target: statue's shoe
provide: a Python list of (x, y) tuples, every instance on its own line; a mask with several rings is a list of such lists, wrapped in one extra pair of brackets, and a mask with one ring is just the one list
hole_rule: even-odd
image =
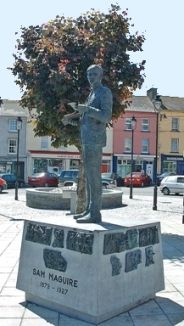
[(77, 219), (77, 223), (97, 223), (95, 224), (101, 223), (101, 216), (96, 217), (95, 215), (95, 217), (90, 215), (91, 214), (89, 214), (85, 216)]
[(74, 215), (73, 218), (77, 220), (78, 219), (83, 217), (89, 214), (89, 210), (84, 211), (83, 213)]

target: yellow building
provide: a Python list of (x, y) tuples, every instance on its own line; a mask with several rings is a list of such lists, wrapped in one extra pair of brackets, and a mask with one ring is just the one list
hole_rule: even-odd
[(172, 97), (166, 96), (162, 96), (161, 99), (163, 104), (165, 108), (161, 111), (159, 115), (158, 128), (158, 169), (161, 173), (166, 171), (173, 172), (180, 174), (184, 174), (184, 98)]

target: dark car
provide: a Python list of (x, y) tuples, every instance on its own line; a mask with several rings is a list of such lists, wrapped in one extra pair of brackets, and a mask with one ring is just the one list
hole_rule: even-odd
[(59, 182), (62, 186), (63, 185), (65, 181), (75, 181), (75, 183), (78, 179), (79, 174), (79, 170), (75, 169), (70, 169), (72, 170), (63, 170), (60, 175), (59, 178)]
[(124, 186), (124, 177), (118, 176), (117, 175), (116, 180), (117, 187), (121, 187)]
[(169, 171), (165, 172), (159, 175), (157, 175), (157, 185), (159, 186), (161, 182), (165, 177), (173, 175), (177, 175), (173, 172), (167, 172)]
[[(5, 174), (0, 174), (0, 177), (5, 180), (7, 184), (7, 188), (14, 188), (15, 186), (16, 180), (16, 176), (13, 174), (7, 173), (3, 173)], [(23, 187), (25, 186), (25, 181), (23, 179), (19, 178), (18, 179), (18, 187), (22, 188)]]
[(146, 174), (141, 172), (132, 172), (132, 180), (131, 179), (131, 175), (130, 174), (126, 176), (124, 180), (124, 185), (126, 186), (130, 186), (131, 184), (131, 180), (133, 186), (141, 187), (150, 185), (152, 182), (151, 178)]
[(41, 173), (36, 173), (31, 176), (28, 177), (28, 184), (33, 187), (57, 187), (59, 182), (58, 180), (58, 176), (56, 174), (47, 172), (39, 172)]

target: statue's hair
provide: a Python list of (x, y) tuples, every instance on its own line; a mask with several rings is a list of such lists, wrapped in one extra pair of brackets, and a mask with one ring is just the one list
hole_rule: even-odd
[(100, 65), (94, 64), (92, 65), (91, 65), (87, 68), (87, 72), (93, 69), (98, 69), (100, 72), (102, 77), (103, 73), (103, 69)]

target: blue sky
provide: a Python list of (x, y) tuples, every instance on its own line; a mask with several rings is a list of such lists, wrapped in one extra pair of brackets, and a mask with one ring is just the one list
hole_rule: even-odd
[[(128, 12), (135, 26), (134, 30), (144, 34), (146, 38), (142, 53), (132, 57), (132, 61), (139, 62), (146, 59), (146, 68), (145, 70), (146, 78), (141, 90), (135, 91), (134, 95), (146, 95), (146, 91), (152, 87), (158, 88), (158, 93), (165, 96), (175, 96), (184, 97), (184, 85), (183, 81), (184, 77), (184, 39), (183, 35), (184, 31), (184, 0), (156, 0), (152, 1), (146, 0), (119, 0), (118, 2), (122, 10), (128, 8)], [(54, 0), (50, 1), (38, 0), (18, 0), (14, 1), (6, 0), (1, 3), (0, 38), (1, 49), (0, 52), (0, 96), (5, 99), (16, 100), (20, 99), (21, 95), (19, 88), (15, 83), (13, 76), (7, 67), (13, 65), (13, 56), (16, 40), (15, 32), (19, 32), (21, 25), (27, 27), (31, 25), (41, 24), (55, 18), (56, 15), (62, 15), (75, 17), (93, 8), (106, 12), (110, 8), (110, 4), (117, 2), (112, 0), (95, 0), (91, 1), (87, 0)]]

